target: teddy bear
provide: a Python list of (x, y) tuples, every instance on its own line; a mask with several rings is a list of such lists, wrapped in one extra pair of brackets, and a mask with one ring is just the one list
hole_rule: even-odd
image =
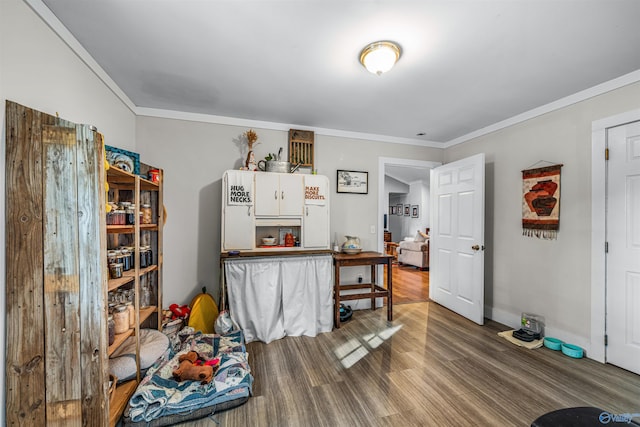
[(191, 351), (180, 356), (178, 360), (180, 364), (173, 372), (174, 377), (178, 382), (189, 380), (201, 381), (201, 384), (207, 384), (212, 380), (214, 373), (214, 367), (216, 371), (219, 363), (219, 359), (213, 359), (210, 361), (203, 361), (195, 351)]

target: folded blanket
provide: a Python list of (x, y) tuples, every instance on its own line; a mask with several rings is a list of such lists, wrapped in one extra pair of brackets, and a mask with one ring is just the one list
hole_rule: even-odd
[[(214, 405), (241, 397), (251, 396), (253, 378), (251, 374), (243, 336), (241, 330), (224, 335), (196, 333), (187, 337), (181, 336), (183, 343), (179, 352), (160, 361), (147, 372), (130, 401), (125, 415), (129, 417), (133, 422), (150, 421), (163, 416), (189, 413), (197, 409)], [(210, 384), (202, 384), (198, 381), (190, 381), (178, 382), (173, 379), (173, 370), (179, 365), (178, 357), (190, 351), (195, 351), (205, 359), (220, 357), (220, 366)]]

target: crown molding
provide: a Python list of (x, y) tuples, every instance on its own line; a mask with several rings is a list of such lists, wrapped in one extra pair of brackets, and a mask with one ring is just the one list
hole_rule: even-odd
[(136, 106), (89, 53), (53, 13), (41, 0), (23, 0), (79, 58), (131, 111), (135, 114)]
[(640, 81), (640, 69), (611, 80), (576, 93), (504, 120), (449, 141), (444, 144), (443, 148), (448, 148), (505, 128), (512, 126), (531, 119), (569, 106), (588, 99)]

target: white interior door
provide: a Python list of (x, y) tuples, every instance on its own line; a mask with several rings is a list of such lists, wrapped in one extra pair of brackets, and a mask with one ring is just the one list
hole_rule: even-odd
[(481, 325), (484, 321), (484, 172), (485, 155), (481, 153), (458, 161), (446, 164), (431, 170), (431, 180), (430, 281), (430, 299)]
[(607, 311), (606, 330), (608, 344), (606, 348), (606, 361), (633, 372), (640, 374), (640, 121), (629, 124), (608, 130), (607, 141), (609, 152), (607, 179), (607, 239), (608, 243), (606, 289)]

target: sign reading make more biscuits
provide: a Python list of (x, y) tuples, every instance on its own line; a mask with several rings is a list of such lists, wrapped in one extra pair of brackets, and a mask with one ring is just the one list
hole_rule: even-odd
[(327, 192), (328, 188), (327, 183), (325, 177), (313, 175), (305, 176), (305, 205), (325, 205), (328, 199), (328, 195)]

